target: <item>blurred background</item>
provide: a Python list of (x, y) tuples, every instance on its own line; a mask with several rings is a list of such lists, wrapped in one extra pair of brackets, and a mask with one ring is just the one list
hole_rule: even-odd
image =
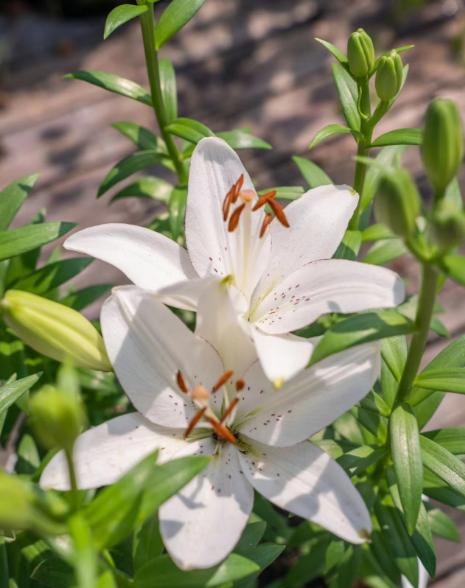
[[(208, 0), (192, 22), (161, 51), (174, 62), (178, 77), (180, 115), (199, 120), (216, 132), (247, 126), (274, 147), (273, 151), (242, 151), (241, 158), (261, 189), (279, 185), (304, 185), (291, 156), (305, 155), (320, 164), (336, 183), (353, 183), (354, 142), (348, 135), (329, 139), (309, 153), (307, 148), (317, 131), (329, 123), (342, 122), (331, 74), (329, 53), (313, 39), (324, 38), (344, 51), (349, 33), (361, 26), (373, 37), (378, 52), (412, 43), (416, 47), (401, 57), (411, 65), (408, 80), (399, 100), (379, 127), (379, 134), (395, 128), (421, 126), (428, 102), (436, 95), (456, 99), (465, 120), (465, 4), (460, 0)], [(138, 22), (128, 23), (103, 43), (103, 28), (106, 15), (120, 0), (0, 0), (0, 188), (29, 173), (41, 172), (40, 183), (17, 217), (16, 224), (24, 224), (45, 206), (48, 220), (76, 221), (81, 228), (105, 222), (147, 224), (158, 207), (156, 203), (141, 199), (124, 199), (109, 205), (109, 196), (96, 200), (97, 188), (113, 165), (135, 150), (130, 142), (110, 126), (113, 122), (129, 120), (155, 130), (153, 112), (145, 106), (78, 81), (61, 79), (64, 74), (80, 69), (108, 71), (148, 86)], [(438, 578), (434, 588), (462, 588), (465, 584), (465, 544), (456, 547), (444, 542), (438, 545)], [(449, 281), (440, 296), (446, 312), (440, 317), (454, 337), (465, 332), (465, 290)], [(451, 393), (431, 423), (432, 428), (465, 424), (465, 399)], [(79, 285), (94, 283), (122, 283), (122, 277), (112, 268), (96, 261), (79, 278)], [(417, 148), (408, 147), (403, 161), (414, 173), (426, 198), (430, 193), (422, 171)], [(406, 277), (411, 292), (418, 286), (413, 261), (405, 257), (391, 265)], [(425, 361), (432, 359), (446, 343), (438, 337), (431, 339)], [(465, 515), (459, 523), (465, 541)], [(168, 172), (162, 168), (155, 173), (168, 178)], [(91, 318), (97, 317), (98, 307), (91, 308)]]

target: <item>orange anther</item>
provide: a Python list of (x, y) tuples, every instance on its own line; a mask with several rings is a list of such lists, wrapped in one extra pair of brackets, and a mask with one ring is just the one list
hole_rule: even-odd
[(242, 391), (245, 386), (245, 383), (243, 379), (238, 379), (236, 382), (236, 391), (238, 392)]
[(178, 370), (176, 377), (177, 384), (181, 391), (186, 394), (188, 393), (188, 389), (183, 376), (180, 370)]
[(227, 418), (238, 404), (239, 400), (238, 398), (235, 398), (231, 403), (224, 413), (222, 417), (221, 416), (220, 424), (222, 424)]
[(261, 238), (263, 237), (265, 233), (267, 228), (273, 219), (273, 217), (271, 214), (267, 213), (263, 221), (259, 237)]
[(232, 214), (230, 220), (229, 219), (228, 231), (230, 232), (234, 232), (234, 231), (237, 227), (238, 226), (241, 214), (245, 206), (245, 202), (243, 204), (236, 208)]
[(214, 386), (213, 385), (212, 392), (214, 393), (220, 388), (231, 378), (234, 373), (233, 371), (229, 371), (227, 372), (221, 376)]
[(272, 190), (272, 191), (266, 193), (261, 196), (258, 200), (254, 206), (252, 210), (255, 211), (257, 210), (269, 202), (269, 200), (270, 200), (276, 196), (276, 190)]
[(231, 205), (234, 196), (235, 190), (235, 186), (233, 186), (228, 193), (225, 198), (223, 204), (223, 217), (225, 222), (226, 222), (228, 218)]
[(218, 437), (233, 444), (236, 444), (236, 439), (229, 430), (220, 423), (211, 417), (207, 416), (206, 418), (213, 428)]
[(187, 438), (194, 428), (195, 426), (206, 412), (206, 407), (197, 412), (196, 414), (192, 419), (188, 426), (188, 427), (185, 433), (184, 437)]
[(244, 181), (244, 176), (242, 173), (239, 179), (234, 186), (233, 185), (234, 191), (232, 197), (232, 203), (235, 204), (241, 191)]
[(272, 199), (268, 201), (268, 203), (272, 209), (276, 216), (278, 220), (284, 227), (289, 228), (290, 226), (288, 221), (283, 210), (279, 204), (273, 199)]

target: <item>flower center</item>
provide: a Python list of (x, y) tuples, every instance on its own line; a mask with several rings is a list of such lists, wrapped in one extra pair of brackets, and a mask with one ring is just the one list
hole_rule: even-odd
[[(217, 417), (210, 404), (210, 399), (212, 394), (216, 394), (227, 382), (233, 375), (234, 371), (229, 371), (222, 375), (213, 387), (210, 393), (202, 384), (196, 385), (190, 392), (181, 371), (177, 371), (176, 380), (179, 388), (183, 393), (189, 395), (198, 410), (190, 422), (185, 433), (185, 439), (189, 436), (200, 421), (202, 421), (202, 427), (211, 428), (217, 439), (235, 444), (237, 440), (235, 436), (226, 425), (233, 420), (236, 408), (239, 401), (238, 395), (229, 403), (227, 394), (225, 395), (226, 405), (223, 410), (221, 418)], [(244, 389), (245, 384), (243, 380), (237, 379), (235, 385), (237, 394)]]
[[(243, 173), (237, 182), (231, 188), (224, 199), (223, 206), (223, 216), (224, 222), (228, 222), (228, 232), (234, 232), (237, 228), (243, 212), (247, 205), (251, 206), (255, 195), (254, 190), (242, 190), (244, 179)], [(261, 208), (266, 205), (270, 207), (278, 221), (287, 228), (290, 226), (283, 209), (275, 199), (276, 194), (276, 190), (272, 190), (259, 197), (252, 208), (252, 212), (256, 212)], [(259, 237), (263, 238), (270, 223), (273, 219), (273, 215), (267, 212), (265, 215), (261, 228)], [(240, 203), (231, 213), (231, 209), (240, 201)]]

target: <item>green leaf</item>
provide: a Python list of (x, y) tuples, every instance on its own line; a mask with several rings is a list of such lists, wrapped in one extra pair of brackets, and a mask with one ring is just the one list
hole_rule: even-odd
[(272, 146), (263, 140), (241, 129), (217, 133), (217, 137), (222, 138), (229, 146), (235, 150), (260, 149), (271, 150)]
[(38, 449), (32, 436), (26, 433), (22, 437), (17, 449), (18, 459), (15, 468), (15, 472), (19, 474), (32, 475), (40, 465), (41, 460)]
[(424, 486), (423, 491), (425, 495), (437, 501), (465, 512), (465, 497), (453, 489), (445, 482), (431, 471), (424, 467)]
[(156, 26), (155, 32), (156, 48), (159, 49), (174, 35), (190, 21), (200, 9), (206, 0), (172, 0), (161, 16)]
[(362, 241), (365, 242), (384, 240), (391, 239), (395, 238), (395, 236), (389, 229), (389, 228), (382, 224), (375, 224), (366, 228), (362, 233)]
[(362, 260), (363, 263), (367, 263), (373, 265), (384, 265), (393, 260), (407, 254), (408, 250), (401, 239), (397, 239), (381, 240), (376, 242), (370, 249)]
[(60, 286), (79, 274), (84, 270), (93, 262), (93, 258), (74, 258), (60, 261), (45, 266), (13, 284), (14, 289), (29, 292), (38, 295), (45, 295), (54, 289)]
[(54, 222), (27, 226), (0, 233), (0, 261), (14, 257), (37, 248), (61, 237), (74, 228), (76, 223)]
[(453, 279), (462, 285), (465, 285), (465, 257), (457, 256), (446, 256), (442, 261), (442, 267), (449, 277)]
[(418, 586), (418, 564), (417, 555), (403, 522), (401, 513), (396, 507), (390, 495), (386, 495), (375, 503), (375, 512), (391, 555), (400, 571), (409, 581), (414, 586)]
[(74, 292), (69, 293), (66, 297), (59, 301), (60, 303), (75, 310), (80, 311), (93, 303), (114, 287), (113, 284), (100, 284), (98, 285), (90, 286)]
[(302, 196), (304, 192), (303, 188), (296, 186), (282, 186), (280, 187), (275, 187), (264, 190), (258, 191), (258, 196), (261, 196), (271, 191), (276, 191), (276, 195), (275, 198), (280, 199), (292, 201), (298, 199)]
[(410, 334), (414, 332), (415, 328), (413, 323), (398, 313), (390, 311), (377, 311), (364, 313), (348, 318), (337, 323), (325, 333), (313, 352), (310, 363), (312, 365), (329, 356), (354, 346), (373, 341), (403, 334)]
[(311, 149), (324, 140), (332, 136), (340, 134), (351, 134), (358, 140), (363, 139), (363, 135), (358, 131), (341, 125), (335, 124), (330, 124), (320, 130), (314, 138), (309, 147)]
[(372, 142), (370, 146), (371, 148), (395, 145), (421, 145), (423, 140), (423, 130), (415, 128), (405, 128), (388, 132), (380, 136)]
[(266, 528), (266, 523), (263, 521), (256, 521), (258, 522), (249, 523), (246, 527), (238, 543), (234, 549), (234, 552), (238, 554), (243, 556), (248, 557), (248, 552), (256, 548), (263, 536), (265, 532)]
[(328, 42), (318, 38), (314, 39), (321, 44), (336, 58), (339, 63), (344, 66), (348, 66), (348, 58), (338, 49), (335, 46)]
[(352, 261), (356, 260), (362, 241), (362, 233), (359, 231), (355, 231), (347, 230), (344, 235), (343, 239), (333, 256), (333, 258), (338, 259), (344, 259)]
[(225, 584), (239, 580), (260, 570), (259, 565), (248, 559), (233, 553), (221, 564), (212, 568), (184, 572), (177, 567), (168, 555), (163, 555), (148, 562), (137, 571), (134, 580), (134, 588), (153, 588), (155, 577), (157, 588), (200, 588), (211, 588), (220, 587)]
[(167, 125), (172, 123), (178, 118), (177, 91), (175, 71), (172, 62), (166, 57), (159, 61), (160, 82), (162, 95), (166, 113)]
[(166, 204), (168, 203), (174, 188), (172, 184), (160, 178), (152, 176), (143, 176), (127, 186), (111, 198), (111, 202), (124, 198), (133, 197), (148, 198), (160, 201)]
[(148, 106), (152, 106), (152, 100), (150, 95), (146, 90), (136, 83), (113, 74), (97, 71), (88, 70), (86, 71), (78, 71), (65, 75), (64, 78), (71, 79), (78, 79), (107, 90), (135, 100)]
[(409, 404), (403, 403), (395, 408), (390, 419), (390, 433), (392, 457), (404, 514), (408, 531), (410, 535), (414, 533), (420, 509), (423, 484), (423, 471), (418, 426), (415, 415)]
[(33, 571), (30, 578), (49, 588), (71, 588), (75, 586), (75, 577), (71, 566), (57, 557), (52, 557), (39, 564)]
[[(7, 289), (18, 279), (28, 274), (33, 272), (36, 268), (41, 252), (41, 247), (37, 247), (14, 258), (9, 261), (6, 279), (6, 287)], [(27, 226), (33, 225), (37, 225), (45, 223), (46, 212), (44, 208), (27, 223)]]
[(197, 121), (186, 118), (179, 118), (165, 128), (166, 131), (194, 144), (196, 144), (202, 139), (206, 137), (214, 137), (215, 135), (208, 127)]
[(95, 588), (96, 584), (97, 566), (97, 555), (90, 529), (84, 517), (80, 513), (76, 513), (69, 518), (68, 523), (69, 532), (74, 545), (74, 558), (75, 574), (79, 588)]
[[(350, 411), (350, 412), (362, 427), (375, 438), (373, 441), (378, 441), (380, 445), (385, 443), (387, 436), (387, 420), (384, 418), (370, 411), (365, 410), (355, 405)], [(384, 456), (380, 454), (374, 461)]]
[(432, 440), (440, 445), (454, 455), (465, 455), (465, 427), (441, 429), (425, 432), (423, 432), (422, 435)]
[(307, 585), (308, 586), (313, 580), (317, 578), (323, 573), (325, 562), (326, 551), (328, 544), (327, 539), (317, 543), (311, 547), (310, 551), (304, 555), (300, 557), (287, 573), (284, 578), (282, 585), (286, 588), (295, 588)]
[(336, 86), (341, 104), (345, 120), (350, 128), (357, 131), (360, 131), (361, 121), (357, 106), (358, 98), (358, 91), (356, 82), (352, 78), (349, 72), (342, 65), (333, 63), (332, 66), (333, 74)]
[(153, 150), (148, 150), (144, 151), (139, 151), (123, 159), (114, 166), (102, 183), (99, 189), (97, 198), (99, 198), (111, 188), (121, 181), (138, 172), (156, 165), (162, 162), (164, 156), (158, 152)]
[(389, 417), (391, 413), (391, 409), (384, 399), (380, 395), (373, 391), (371, 391), (363, 400), (359, 402), (360, 407), (364, 409), (384, 417)]
[(366, 445), (362, 445), (362, 446), (352, 449), (337, 459), (337, 461), (350, 477), (358, 476), (364, 472), (370, 466), (387, 456), (388, 451), (382, 447), (377, 448)]
[(163, 140), (158, 137), (148, 129), (144, 127), (131, 122), (126, 122), (122, 121), (122, 122), (113, 123), (112, 126), (121, 133), (128, 138), (142, 150), (149, 150), (156, 151), (160, 153), (166, 154), (166, 146)]
[(26, 176), (12, 183), (0, 192), (0, 231), (4, 231), (7, 229), (14, 218), (25, 200), (34, 187), (39, 177), (39, 174)]
[(459, 183), (457, 178), (454, 178), (447, 188), (444, 196), (444, 200), (450, 203), (459, 209), (463, 209), (463, 200), (461, 191)]
[(393, 51), (397, 51), (395, 52), (399, 54), (401, 53), (411, 49), (415, 46), (413, 45), (407, 45), (409, 46), (405, 46), (391, 50), (388, 51), (379, 57), (376, 61), (372, 70), (371, 74), (372, 76), (376, 71), (382, 58), (383, 57), (387, 56)]
[(425, 436), (420, 436), (420, 440), (423, 462), (424, 466), (439, 477), (454, 490), (465, 497), (465, 464), (459, 459), (440, 445)]
[(108, 16), (105, 24), (104, 39), (106, 39), (119, 27), (125, 23), (139, 16), (147, 11), (148, 7), (144, 5), (139, 6), (135, 5), (123, 4), (113, 9)]
[(363, 190), (361, 197), (361, 211), (365, 210), (373, 200), (376, 194), (383, 171), (386, 168), (390, 168), (397, 164), (400, 164), (401, 157), (405, 150), (405, 146), (391, 146), (383, 148), (374, 160), (380, 166), (370, 166), (367, 173)]
[(6, 384), (0, 388), (0, 414), (1, 414), (14, 404), (18, 398), (28, 391), (39, 379), (42, 374), (38, 373)]
[(430, 527), (433, 534), (447, 540), (459, 543), (461, 540), (460, 533), (457, 527), (454, 523), (442, 510), (425, 502), (425, 506), (428, 516)]
[(311, 188), (315, 188), (324, 185), (329, 185), (333, 183), (327, 174), (315, 163), (298, 156), (294, 156), (292, 159), (299, 169), (301, 173), (305, 180)]
[(178, 237), (182, 234), (184, 223), (187, 201), (187, 188), (177, 186), (172, 192), (169, 204), (170, 226), (173, 240), (177, 241)]
[(456, 393), (465, 394), (465, 370), (462, 368), (439, 368), (437, 369), (431, 369), (423, 372), (417, 376), (414, 382), (414, 385), (420, 388), (436, 391), (454, 392)]
[(158, 517), (155, 515), (148, 518), (134, 531), (133, 548), (133, 554), (134, 568), (136, 571), (149, 561), (163, 554), (163, 544), (159, 528), (159, 524)]
[(397, 382), (399, 382), (401, 378), (405, 365), (408, 350), (406, 338), (402, 335), (401, 336), (383, 339), (382, 346), (382, 357)]

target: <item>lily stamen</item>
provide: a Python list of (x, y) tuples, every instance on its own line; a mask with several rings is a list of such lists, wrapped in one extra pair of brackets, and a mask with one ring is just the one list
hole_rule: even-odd
[(227, 194), (224, 200), (223, 205), (223, 217), (225, 222), (226, 222), (229, 216), (230, 208), (234, 200), (236, 188), (236, 184), (235, 186), (234, 184)]
[(260, 208), (268, 203), (272, 199), (276, 196), (277, 192), (276, 190), (272, 190), (272, 191), (266, 193), (261, 196), (256, 203), (252, 209), (253, 213), (254, 212)]
[(229, 415), (230, 415), (235, 408), (239, 402), (239, 398), (235, 398), (231, 403), (222, 416), (220, 422), (220, 424), (224, 423)]
[(242, 391), (245, 386), (245, 381), (242, 379), (238, 379), (236, 382), (236, 391), (238, 392)]
[(188, 394), (188, 389), (184, 378), (180, 370), (179, 369), (176, 375), (176, 381), (178, 386), (183, 393)]
[(284, 227), (288, 228), (290, 227), (289, 223), (281, 206), (273, 199), (269, 199), (268, 203), (272, 209), (275, 214), (275, 215), (278, 220)]
[(230, 220), (229, 219), (228, 231), (230, 232), (234, 232), (234, 231), (237, 227), (238, 226), (241, 214), (244, 209), (247, 203), (243, 203), (243, 204), (236, 208), (232, 214)]
[(196, 425), (198, 423), (205, 413), (207, 409), (207, 407), (205, 407), (196, 413), (190, 422), (186, 431), (183, 438), (187, 438), (190, 434)]
[(266, 230), (273, 219), (273, 217), (271, 214), (267, 213), (264, 218), (260, 232), (259, 238), (263, 238), (263, 237), (265, 234)]
[(205, 416), (206, 420), (210, 423), (216, 435), (223, 440), (234, 444), (236, 443), (236, 439), (232, 433), (224, 426), (220, 422), (209, 416)]
[(239, 180), (235, 183), (233, 187), (234, 191), (232, 198), (232, 203), (234, 204), (236, 203), (242, 188), (244, 181), (244, 174), (241, 174)]
[(224, 385), (234, 373), (233, 371), (229, 371), (224, 374), (219, 379), (213, 387), (212, 389), (212, 393), (214, 393)]

